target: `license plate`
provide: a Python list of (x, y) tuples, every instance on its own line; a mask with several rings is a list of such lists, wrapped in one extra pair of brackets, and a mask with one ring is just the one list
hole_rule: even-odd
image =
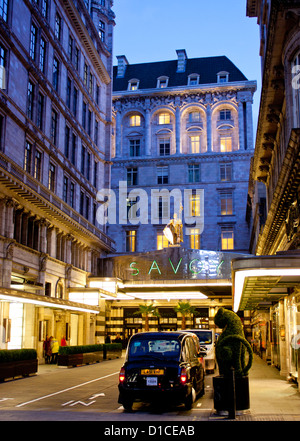
[(149, 386), (157, 386), (157, 377), (147, 377), (146, 380), (146, 385)]
[(164, 375), (164, 369), (142, 369), (141, 371), (141, 375)]

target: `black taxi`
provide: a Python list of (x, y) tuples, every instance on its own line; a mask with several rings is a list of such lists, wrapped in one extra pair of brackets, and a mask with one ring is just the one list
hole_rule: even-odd
[(197, 395), (201, 396), (204, 392), (204, 369), (200, 359), (199, 348), (192, 334), (180, 331), (176, 332), (144, 332), (133, 335), (128, 344), (124, 363), (119, 374), (119, 403), (123, 405), (125, 410), (130, 410), (134, 401), (169, 403), (184, 404), (186, 409), (190, 409)]

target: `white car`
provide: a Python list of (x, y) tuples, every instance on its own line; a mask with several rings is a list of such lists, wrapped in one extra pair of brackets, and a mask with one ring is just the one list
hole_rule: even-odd
[(215, 357), (215, 332), (214, 330), (206, 329), (187, 329), (189, 330), (185, 330), (185, 332), (191, 332), (197, 335), (198, 338), (201, 346), (205, 349), (206, 353), (206, 355), (204, 359), (205, 361), (205, 368), (206, 374), (209, 370), (209, 372), (214, 373), (215, 368), (216, 364)]

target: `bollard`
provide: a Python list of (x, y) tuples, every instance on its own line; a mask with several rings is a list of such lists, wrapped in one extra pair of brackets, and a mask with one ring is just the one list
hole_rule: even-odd
[(229, 407), (228, 412), (229, 410), (228, 418), (231, 419), (235, 419), (236, 417), (236, 400), (235, 381), (235, 372), (234, 368), (231, 368), (229, 386)]

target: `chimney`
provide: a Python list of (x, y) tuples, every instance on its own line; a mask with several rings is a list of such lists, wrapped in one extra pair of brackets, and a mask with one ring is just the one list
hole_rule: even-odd
[(125, 55), (121, 55), (116, 57), (118, 61), (118, 67), (117, 74), (117, 78), (122, 78), (125, 76), (126, 66), (129, 64), (127, 59)]
[(178, 72), (185, 72), (185, 71), (187, 56), (185, 49), (180, 49), (182, 50), (176, 50), (178, 58), (177, 71)]

